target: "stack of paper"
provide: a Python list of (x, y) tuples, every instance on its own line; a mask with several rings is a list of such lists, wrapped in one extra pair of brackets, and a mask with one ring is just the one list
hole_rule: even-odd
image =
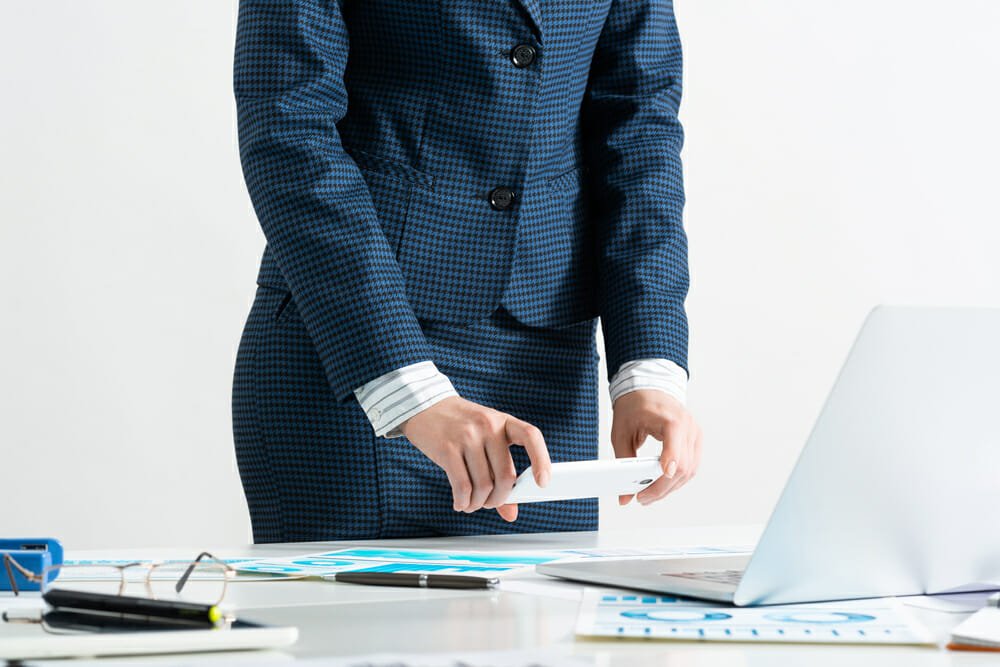
[(953, 630), (948, 648), (957, 649), (990, 650), (1000, 651), (1000, 608), (990, 606), (982, 609), (972, 615)]
[(565, 558), (638, 557), (677, 557), (693, 555), (747, 553), (749, 548), (744, 546), (731, 547), (669, 547), (645, 549), (600, 549), (525, 551), (477, 551), (460, 552), (444, 550), (373, 548), (352, 548), (285, 558), (246, 560), (233, 565), (241, 573), (265, 573), (277, 575), (322, 577), (344, 571), (462, 574), (482, 576), (502, 576), (513, 572), (533, 569), (537, 564)]
[(576, 633), (582, 636), (705, 641), (894, 644), (935, 644), (934, 640), (894, 598), (841, 602), (741, 608), (703, 603), (666, 596), (623, 593), (588, 589), (581, 606)]

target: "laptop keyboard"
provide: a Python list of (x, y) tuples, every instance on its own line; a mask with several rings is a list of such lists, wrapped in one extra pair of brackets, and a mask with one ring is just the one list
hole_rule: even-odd
[(725, 584), (730, 584), (734, 585), (738, 584), (743, 575), (745, 570), (741, 569), (728, 569), (724, 570), (712, 570), (692, 572), (668, 573), (663, 573), (668, 576), (683, 577), (693, 579), (709, 581)]

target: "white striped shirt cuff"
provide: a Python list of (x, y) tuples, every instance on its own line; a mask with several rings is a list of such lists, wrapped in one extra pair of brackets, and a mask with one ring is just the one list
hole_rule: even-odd
[(665, 359), (640, 359), (623, 363), (609, 384), (612, 405), (622, 395), (628, 392), (640, 389), (658, 389), (678, 399), (686, 407), (687, 372), (675, 362)]
[(372, 425), (376, 436), (390, 438), (403, 437), (402, 433), (397, 427), (409, 418), (445, 398), (458, 395), (449, 379), (439, 371), (432, 361), (423, 361), (391, 371), (365, 384), (353, 392)]

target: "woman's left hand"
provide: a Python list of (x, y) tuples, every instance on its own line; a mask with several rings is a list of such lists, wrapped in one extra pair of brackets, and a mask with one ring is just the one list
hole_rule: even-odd
[(682, 486), (694, 476), (700, 464), (702, 447), (702, 430), (681, 402), (665, 392), (654, 389), (639, 389), (622, 395), (613, 403), (613, 419), (611, 438), (616, 458), (633, 457), (649, 435), (664, 443), (660, 460), (665, 474), (651, 485), (636, 495), (623, 495), (619, 497), (620, 505), (625, 505), (634, 497), (643, 505), (659, 500)]

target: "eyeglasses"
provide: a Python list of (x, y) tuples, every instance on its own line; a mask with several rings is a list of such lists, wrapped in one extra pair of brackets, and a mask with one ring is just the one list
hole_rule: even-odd
[[(49, 566), (38, 573), (26, 569), (8, 554), (4, 554), (3, 561), (14, 594), (19, 594), (15, 574), (15, 570), (27, 581), (37, 584), (43, 593), (54, 588), (117, 595), (123, 595), (129, 583), (142, 583), (148, 596), (156, 599), (186, 601), (215, 606), (223, 600), (230, 579), (236, 575), (236, 569), (207, 552), (201, 552), (194, 561), (114, 564), (92, 563), (72, 563)], [(139, 568), (146, 568), (143, 576)]]

